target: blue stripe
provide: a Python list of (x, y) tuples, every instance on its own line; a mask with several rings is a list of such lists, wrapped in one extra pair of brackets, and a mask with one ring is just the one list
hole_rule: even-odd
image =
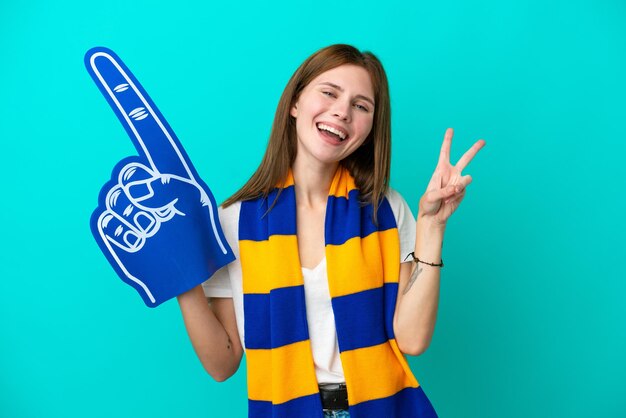
[[(301, 418), (322, 418), (323, 416), (321, 401), (319, 394), (314, 394), (294, 399), (281, 404), (274, 405), (268, 401), (261, 401), (249, 400), (249, 418), (292, 418), (296, 417)], [(288, 382), (283, 383), (288, 384)]]
[(417, 388), (406, 388), (392, 396), (385, 398), (362, 402), (349, 408), (350, 418), (392, 417), (431, 418), (437, 418), (437, 415), (432, 405), (420, 386)]
[(372, 346), (380, 344), (388, 340), (385, 330), (384, 311), (384, 296), (383, 287), (379, 287), (344, 296), (332, 298), (332, 305), (335, 318), (340, 352), (359, 348)]
[(244, 310), (246, 319), (253, 318), (244, 322), (245, 348), (254, 349), (270, 349), (309, 339), (308, 328), (306, 320), (304, 285), (297, 286), (274, 289), (268, 294), (244, 294)]
[(384, 305), (385, 327), (387, 334), (388, 339), (395, 338), (395, 333), (393, 327), (393, 319), (395, 311), (396, 304), (398, 291), (399, 286), (398, 283), (385, 283), (383, 287), (384, 299)]
[(378, 224), (378, 228), (373, 222), (373, 208), (371, 204), (363, 206), (359, 201), (358, 189), (349, 192), (348, 198), (343, 197), (329, 196), (326, 212), (325, 231), (325, 241), (326, 245), (341, 245), (351, 238), (358, 237), (364, 238), (377, 230), (382, 231), (397, 227), (394, 215), (390, 205), (386, 198), (381, 201), (377, 214)]
[(239, 222), (239, 240), (249, 240), (260, 241), (267, 240), (270, 235), (295, 235), (297, 231), (296, 224), (295, 190), (293, 186), (289, 186), (282, 191), (277, 202), (269, 213), (267, 213), (268, 208), (272, 205), (276, 197), (278, 189), (273, 190), (266, 199), (260, 198), (253, 200), (242, 202), (240, 211)]

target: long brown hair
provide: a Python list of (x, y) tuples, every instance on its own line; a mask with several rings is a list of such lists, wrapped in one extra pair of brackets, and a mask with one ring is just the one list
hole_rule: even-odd
[(238, 201), (250, 200), (262, 196), (267, 197), (270, 192), (287, 177), (288, 171), (294, 162), (297, 150), (297, 139), (295, 119), (290, 115), (290, 110), (297, 101), (301, 92), (311, 81), (324, 72), (345, 64), (357, 65), (368, 71), (373, 85), (375, 106), (371, 132), (361, 146), (341, 162), (351, 173), (359, 190), (362, 201), (373, 205), (375, 219), (378, 206), (388, 188), (390, 173), (391, 145), (390, 102), (387, 78), (383, 66), (376, 56), (370, 52), (362, 52), (350, 45), (337, 44), (320, 49), (305, 60), (292, 76), (282, 94), (278, 104), (266, 152), (257, 170), (243, 187), (222, 204), (226, 207)]

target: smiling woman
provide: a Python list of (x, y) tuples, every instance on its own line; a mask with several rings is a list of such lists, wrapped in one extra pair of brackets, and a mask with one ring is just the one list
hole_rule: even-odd
[[(346, 45), (332, 45), (313, 54), (296, 70), (280, 98), (266, 153), (252, 178), (219, 209), (225, 236), (238, 259), (220, 270), (202, 286), (178, 297), (192, 343), (207, 372), (217, 380), (224, 380), (237, 371), (244, 349), (247, 357), (249, 417), (299, 417), (348, 416), (355, 418), (379, 416), (400, 417), (436, 417), (436, 413), (406, 361), (405, 355), (424, 352), (432, 335), (437, 311), (441, 246), (446, 220), (458, 205), (471, 178), (459, 174), (483, 144), (477, 143), (454, 168), (447, 163), (452, 132), (447, 131), (437, 169), (421, 201), (417, 225), (405, 200), (388, 186), (390, 166), (390, 112), (387, 79), (382, 65), (374, 55)], [(210, 308), (203, 296), (210, 298)]]
[(295, 119), (298, 144), (298, 151), (295, 164), (333, 163), (342, 160), (362, 145), (371, 131), (375, 110), (373, 89), (369, 74), (364, 68), (353, 65), (341, 65), (319, 75), (306, 86), (290, 110), (291, 116)]
[[(368, 52), (363, 53), (348, 45), (334, 45), (322, 49), (313, 54), (296, 70), (284, 90), (278, 104), (266, 153), (258, 169), (244, 187), (223, 203), (225, 207), (235, 202), (267, 194), (280, 182), (284, 180), (288, 172), (293, 166), (303, 141), (309, 140), (313, 132), (319, 132), (316, 123), (324, 122), (328, 126), (338, 130), (350, 128), (353, 132), (345, 132), (350, 140), (350, 135), (362, 141), (356, 148), (353, 141), (349, 141), (334, 151), (336, 159), (335, 167), (339, 160), (354, 176), (363, 200), (373, 204), (375, 212), (379, 201), (385, 193), (389, 183), (391, 139), (390, 126), (390, 107), (387, 78), (383, 66), (375, 56)], [(364, 138), (359, 138), (354, 134), (362, 134), (366, 130)], [(307, 113), (298, 118), (298, 111)], [(314, 117), (310, 112), (314, 112), (317, 106), (317, 113)], [(298, 110), (298, 105), (306, 108)]]

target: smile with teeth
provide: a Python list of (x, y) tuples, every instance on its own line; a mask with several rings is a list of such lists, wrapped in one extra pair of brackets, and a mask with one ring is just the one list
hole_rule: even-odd
[(337, 137), (338, 141), (344, 141), (347, 137), (347, 133), (343, 131), (322, 123), (318, 123), (317, 128), (321, 131), (325, 131), (330, 133)]

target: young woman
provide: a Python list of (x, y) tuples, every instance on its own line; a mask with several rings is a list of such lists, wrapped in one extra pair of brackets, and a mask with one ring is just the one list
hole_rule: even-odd
[(404, 355), (418, 355), (426, 350), (433, 334), (437, 312), (443, 236), (447, 220), (461, 202), (472, 177), (460, 173), (485, 143), (481, 140), (475, 143), (454, 166), (448, 160), (453, 131), (447, 129), (436, 169), (419, 204), (417, 223), (404, 199), (388, 186), (390, 169), (390, 108), (387, 79), (382, 65), (374, 55), (346, 45), (334, 45), (317, 51), (298, 68), (287, 85), (278, 105), (268, 147), (259, 168), (243, 187), (224, 203), (219, 215), (225, 235), (237, 258), (201, 286), (177, 297), (192, 344), (205, 369), (216, 381), (224, 381), (238, 370), (245, 343), (248, 371), (249, 417), (433, 417), (437, 415), (410, 369)]

